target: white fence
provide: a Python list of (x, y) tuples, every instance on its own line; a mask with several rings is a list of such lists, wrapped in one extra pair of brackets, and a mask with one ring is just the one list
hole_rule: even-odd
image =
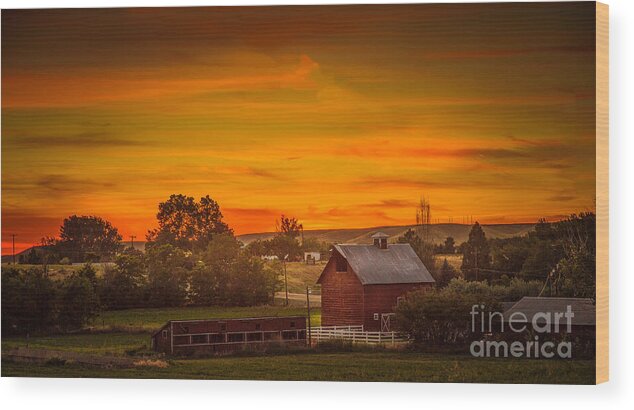
[(408, 338), (400, 333), (394, 332), (384, 332), (376, 331), (374, 332), (364, 331), (362, 326), (320, 326), (320, 327), (310, 327), (310, 336), (313, 341), (319, 341), (333, 339), (339, 339), (352, 341), (354, 343), (383, 344), (392, 344), (408, 342)]

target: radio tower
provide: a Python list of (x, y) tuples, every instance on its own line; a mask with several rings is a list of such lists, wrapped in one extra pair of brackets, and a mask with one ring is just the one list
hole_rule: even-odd
[(421, 197), (419, 205), (416, 211), (416, 221), (417, 229), (422, 240), (428, 243), (430, 234), (431, 216), (430, 203), (424, 196)]

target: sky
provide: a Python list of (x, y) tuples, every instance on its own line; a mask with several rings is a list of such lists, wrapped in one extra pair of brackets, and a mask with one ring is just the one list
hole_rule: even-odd
[(270, 231), (281, 213), (297, 217), (307, 229), (363, 227), (414, 224), (416, 204), (423, 195), (431, 202), (432, 222), (463, 222), (466, 215), (483, 223), (535, 222), (539, 218), (557, 220), (570, 213), (595, 209), (595, 73), (594, 2), (578, 3), (535, 3), (423, 5), (2, 10), (2, 254), (11, 253), (11, 234), (16, 234), (17, 251), (33, 245), (46, 235), (56, 236), (63, 218), (72, 215), (98, 215), (112, 222), (124, 236), (135, 235), (140, 239), (156, 224), (157, 205), (176, 192), (199, 198), (208, 194), (219, 203), (226, 220), (237, 234)]

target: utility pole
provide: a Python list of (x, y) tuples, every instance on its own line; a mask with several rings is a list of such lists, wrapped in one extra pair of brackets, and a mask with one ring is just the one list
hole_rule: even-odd
[(307, 315), (308, 327), (308, 341), (309, 347), (312, 347), (312, 343), (311, 324), (310, 301), (309, 296), (312, 292), (310, 287), (307, 286), (306, 289), (307, 306), (307, 310), (308, 316)]
[(131, 248), (135, 249), (134, 248), (134, 239), (136, 239), (136, 236), (134, 235), (130, 235), (131, 243)]
[(476, 245), (475, 250), (475, 267), (476, 277), (476, 281), (478, 281), (478, 248)]
[(16, 234), (12, 234), (12, 261), (14, 265), (16, 264), (15, 251), (15, 240)]
[(285, 306), (288, 306), (289, 302), (288, 297), (288, 293), (287, 274), (286, 261), (289, 255), (287, 254), (286, 254), (283, 259), (284, 274), (285, 288)]

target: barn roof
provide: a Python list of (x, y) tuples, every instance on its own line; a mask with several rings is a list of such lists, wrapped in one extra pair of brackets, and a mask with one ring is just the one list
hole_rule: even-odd
[[(596, 322), (595, 306), (592, 299), (586, 298), (541, 297), (524, 297), (509, 309), (504, 312), (504, 321), (508, 322), (511, 315), (516, 312), (521, 312), (526, 316), (529, 323), (537, 312), (550, 313), (558, 312), (565, 313), (569, 305), (574, 315), (572, 318), (572, 325), (581, 326), (594, 326)], [(515, 316), (513, 322), (521, 323), (523, 318)]]
[[(381, 249), (374, 245), (340, 244), (334, 246), (335, 251), (345, 258), (363, 285), (380, 284), (415, 283), (431, 283), (435, 282), (428, 270), (409, 244), (390, 244), (387, 249)], [(318, 283), (322, 280), (320, 276)]]

